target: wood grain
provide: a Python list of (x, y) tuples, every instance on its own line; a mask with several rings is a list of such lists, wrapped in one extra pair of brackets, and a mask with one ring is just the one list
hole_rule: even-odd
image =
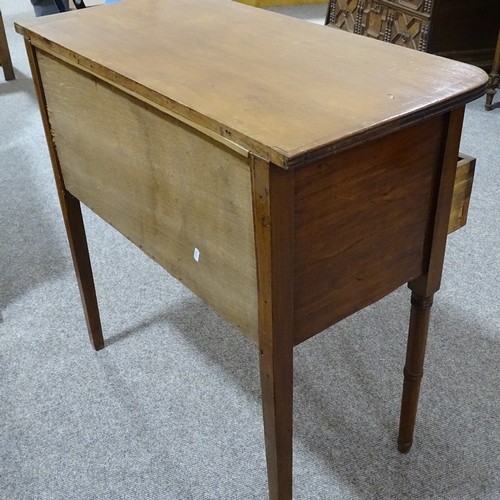
[[(70, 192), (147, 253), (230, 322), (257, 342), (257, 289), (250, 170), (245, 158), (167, 115), (47, 55), (40, 52), (38, 58), (46, 96), (53, 138), (56, 143), (64, 182)], [(200, 254), (198, 262), (194, 256), (197, 248)]]
[(251, 155), (251, 163), (259, 295), (259, 335), (260, 371), (269, 490), (269, 500), (292, 500), (293, 357), (293, 219), (294, 215), (293, 206), (294, 193), (293, 184), (293, 174), (285, 171), (261, 158)]
[(425, 272), (415, 280), (410, 282), (409, 286), (414, 293), (421, 297), (429, 297), (438, 291), (440, 286), (445, 253), (456, 172), (456, 168), (465, 107), (460, 107), (443, 116), (446, 123), (445, 128), (445, 134), (442, 139), (442, 155), (436, 170), (438, 191), (430, 217), (426, 245), (428, 249), (428, 256), (425, 262)]
[(136, 0), (72, 12), (46, 20), (26, 21), (16, 26), (33, 44), (116, 85), (126, 88), (132, 93), (207, 129), (281, 166), (291, 168), (393, 131), (462, 104), (484, 93), (487, 75), (477, 68), (368, 39), (226, 0)]
[(438, 187), (435, 171), (439, 171), (442, 159), (446, 120), (440, 117), (431, 119), (382, 139), (367, 143), (363, 147), (345, 151), (306, 169), (296, 170), (295, 198), (295, 265), (294, 269), (295, 311), (295, 344), (302, 341), (377, 300), (426, 271), (429, 220), (432, 216)]

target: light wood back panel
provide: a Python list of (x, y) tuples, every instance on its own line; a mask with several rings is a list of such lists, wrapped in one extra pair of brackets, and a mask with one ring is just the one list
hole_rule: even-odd
[(291, 167), (385, 134), (460, 105), (483, 94), (488, 76), (478, 68), (350, 34), (226, 0), (130, 0), (33, 21), (23, 21), (24, 27), (17, 25), (17, 29), (35, 45), (94, 73), (200, 125), (279, 165)]
[[(250, 171), (247, 159), (173, 118), (122, 92), (37, 50), (52, 132), (56, 146), (66, 189), (137, 245), (229, 321), (253, 339), (257, 339), (257, 288)], [(195, 248), (200, 253), (198, 262), (194, 257)]]

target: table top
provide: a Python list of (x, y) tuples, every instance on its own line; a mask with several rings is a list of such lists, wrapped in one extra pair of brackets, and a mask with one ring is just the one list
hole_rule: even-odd
[(382, 135), (464, 104), (484, 94), (487, 75), (476, 67), (381, 42), (226, 0), (123, 0), (117, 3), (75, 11), (16, 24), (16, 29), (36, 46), (117, 86), (145, 101), (244, 149), (260, 155), (285, 168), (292, 168)]

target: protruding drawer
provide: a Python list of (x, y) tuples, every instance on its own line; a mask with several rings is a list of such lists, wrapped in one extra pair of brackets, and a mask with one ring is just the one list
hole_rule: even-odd
[(459, 152), (459, 160), (457, 164), (457, 169), (454, 188), (450, 218), (448, 229), (448, 235), (466, 224), (474, 174), (476, 159)]

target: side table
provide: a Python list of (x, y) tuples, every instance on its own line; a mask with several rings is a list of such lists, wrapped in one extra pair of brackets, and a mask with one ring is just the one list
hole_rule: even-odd
[(433, 295), (439, 290), (453, 196), (465, 104), (483, 95), (488, 75), (473, 66), (361, 37), (224, 0), (135, 0), (17, 24), (16, 28), (25, 38), (90, 337), (95, 349), (105, 347), (80, 206), (84, 203), (182, 282), (257, 345), (260, 368), (264, 427), (270, 500), (292, 500), (293, 352), (299, 344), (407, 283), (412, 291), (408, 346), (404, 374), (398, 449), (405, 454), (411, 448)]

